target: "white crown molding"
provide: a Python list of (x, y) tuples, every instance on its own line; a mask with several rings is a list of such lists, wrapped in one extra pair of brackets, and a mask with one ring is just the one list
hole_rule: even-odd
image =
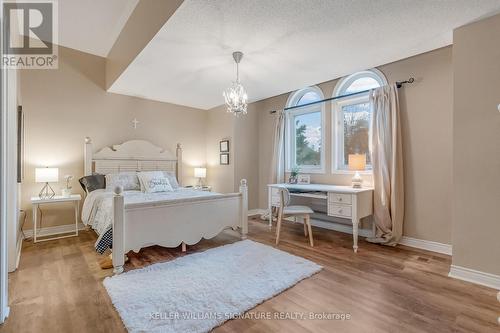
[[(74, 224), (67, 224), (69, 225), (65, 225), (46, 227), (38, 229), (37, 237), (53, 236), (54, 235), (65, 233), (69, 233), (74, 232), (75, 228)], [(33, 237), (33, 229), (25, 229), (27, 230), (23, 230), (25, 237), (26, 238)], [(78, 223), (78, 230), (85, 230), (86, 228), (82, 223)]]
[(431, 241), (425, 240), (404, 236), (403, 236), (399, 243), (399, 244), (411, 247), (430, 251), (448, 255), (452, 255), (452, 244), (447, 244)]
[(460, 266), (455, 265), (451, 265), (449, 274), (447, 275), (450, 277), (477, 284), (500, 290), (500, 276), (493, 274), (475, 270), (468, 268)]

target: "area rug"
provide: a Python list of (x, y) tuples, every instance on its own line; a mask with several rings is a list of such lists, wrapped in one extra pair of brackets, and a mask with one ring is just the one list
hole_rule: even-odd
[(230, 319), (236, 318), (248, 310), (321, 270), (322, 267), (310, 261), (250, 240), (245, 240), (179, 258), (170, 262), (155, 264), (142, 269), (133, 270), (116, 276), (106, 278), (103, 283), (113, 303), (129, 332), (206, 332)]

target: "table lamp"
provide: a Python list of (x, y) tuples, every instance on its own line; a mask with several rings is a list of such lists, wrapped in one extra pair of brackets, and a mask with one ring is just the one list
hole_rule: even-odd
[(55, 196), (55, 192), (49, 184), (51, 182), (58, 182), (59, 171), (58, 168), (51, 168), (45, 167), (47, 168), (35, 168), (35, 183), (45, 183), (38, 196), (42, 199), (51, 199)]
[(204, 178), (206, 178), (206, 168), (194, 168), (194, 175), (197, 179), (198, 177), (198, 187), (201, 188), (202, 188), (203, 185), (202, 180)]
[(348, 157), (348, 169), (352, 171), (356, 171), (355, 174), (352, 179), (352, 187), (355, 188), (360, 188), (362, 187), (362, 183), (363, 181), (360, 174), (359, 175), (359, 171), (365, 170), (366, 166), (366, 154), (349, 154)]

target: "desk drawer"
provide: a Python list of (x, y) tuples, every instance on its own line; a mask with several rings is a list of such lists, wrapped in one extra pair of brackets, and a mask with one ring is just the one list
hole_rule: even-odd
[(349, 218), (352, 217), (352, 207), (348, 205), (341, 205), (329, 203), (328, 206), (328, 215), (332, 216), (343, 217)]
[(337, 203), (346, 204), (350, 205), (352, 202), (352, 198), (350, 194), (345, 194), (329, 192), (328, 195), (328, 199), (329, 203)]

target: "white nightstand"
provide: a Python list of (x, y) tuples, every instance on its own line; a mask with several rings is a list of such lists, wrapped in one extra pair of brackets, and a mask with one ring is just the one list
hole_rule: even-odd
[(195, 186), (187, 185), (189, 186), (185, 186), (185, 188), (190, 189), (202, 191), (206, 191), (211, 192), (212, 190), (212, 186), (206, 185), (201, 186), (203, 187)]
[[(81, 199), (81, 194), (74, 194), (68, 197), (59, 196), (55, 196), (50, 199), (42, 199), (37, 196), (31, 198), (33, 217), (33, 239), (34, 243), (38, 242), (78, 236), (79, 207)], [(38, 212), (39, 206), (43, 204), (62, 203), (67, 202), (72, 202), (74, 206), (75, 216), (75, 230), (74, 234), (56, 237), (49, 238), (45, 238), (37, 240), (37, 232)]]
[(207, 191), (210, 192), (212, 191), (212, 187), (207, 185), (203, 185), (202, 187), (195, 187), (195, 189), (203, 191)]

